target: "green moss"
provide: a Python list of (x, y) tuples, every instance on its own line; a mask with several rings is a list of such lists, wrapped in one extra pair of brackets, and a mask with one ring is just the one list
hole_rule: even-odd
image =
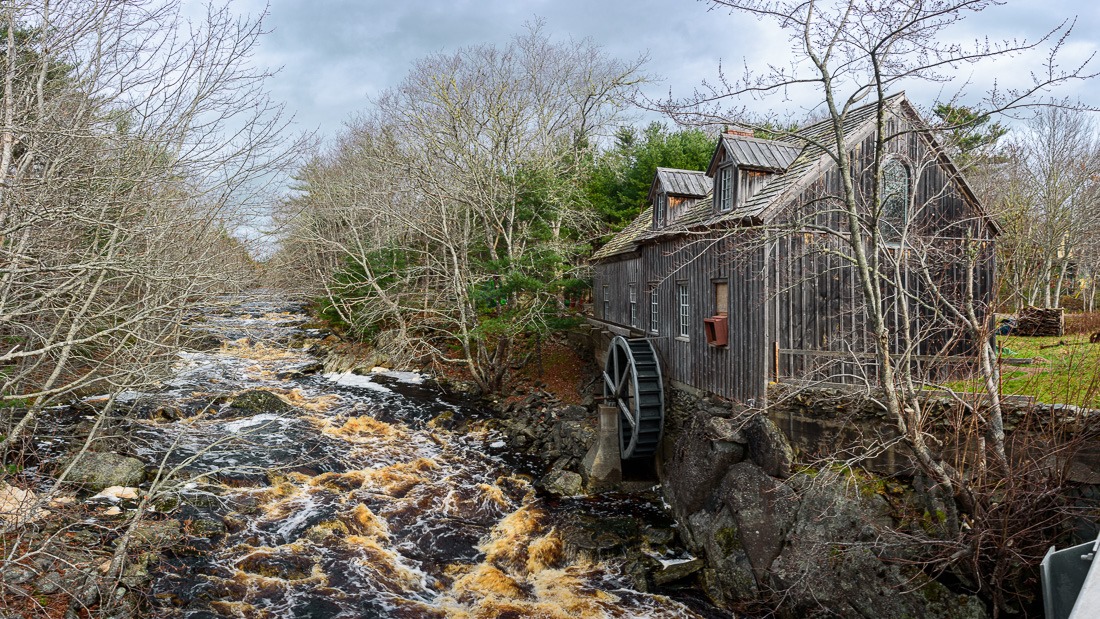
[(720, 528), (714, 533), (714, 538), (724, 555), (730, 555), (736, 552), (743, 551), (743, 546), (739, 537), (739, 532), (736, 526)]

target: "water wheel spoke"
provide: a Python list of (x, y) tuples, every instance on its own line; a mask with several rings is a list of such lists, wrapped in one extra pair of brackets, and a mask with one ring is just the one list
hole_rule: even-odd
[(627, 379), (631, 377), (629, 372), (624, 371), (621, 375), (618, 383), (616, 386), (615, 393), (618, 394), (624, 393), (623, 392)]
[(636, 428), (637, 424), (634, 418), (633, 413), (625, 404), (621, 399), (618, 403), (622, 415), (632, 428)]
[(604, 379), (606, 389), (611, 390), (607, 395), (613, 396), (617, 397), (618, 395), (616, 388), (615, 383), (609, 374), (605, 370), (602, 374)]

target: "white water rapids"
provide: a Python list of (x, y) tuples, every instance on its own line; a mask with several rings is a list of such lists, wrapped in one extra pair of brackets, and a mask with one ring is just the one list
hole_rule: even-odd
[[(181, 412), (169, 421), (138, 421), (142, 457), (181, 468), (180, 504), (165, 507), (193, 537), (159, 566), (154, 588), (154, 615), (161, 617), (323, 618), (520, 617), (701, 617), (695, 611), (667, 597), (634, 591), (614, 560), (573, 559), (559, 527), (582, 502), (565, 509), (538, 496), (529, 476), (517, 473), (476, 407), (448, 397), (417, 373), (384, 371), (368, 375), (302, 373), (318, 361), (303, 346), (313, 334), (301, 328), (304, 318), (284, 301), (253, 296), (201, 320), (200, 327), (227, 340), (221, 349), (183, 354), (176, 375), (157, 393), (131, 395), (137, 410), (169, 406)], [(256, 389), (271, 392), (285, 405), (280, 411), (233, 408), (233, 397)], [(628, 511), (636, 508), (626, 500), (613, 508)]]

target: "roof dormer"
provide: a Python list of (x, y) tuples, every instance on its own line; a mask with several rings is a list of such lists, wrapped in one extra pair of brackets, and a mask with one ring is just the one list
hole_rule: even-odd
[(749, 131), (729, 130), (720, 137), (706, 174), (713, 179), (715, 211), (727, 212), (739, 207), (765, 186), (772, 175), (784, 173), (801, 152), (801, 148), (784, 142), (754, 138)]
[(648, 198), (654, 207), (653, 228), (660, 229), (674, 222), (689, 208), (708, 194), (711, 188), (711, 181), (704, 172), (664, 168), (657, 168)]

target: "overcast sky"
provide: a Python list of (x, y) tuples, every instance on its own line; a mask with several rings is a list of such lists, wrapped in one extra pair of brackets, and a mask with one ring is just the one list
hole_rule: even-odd
[[(298, 131), (314, 131), (326, 141), (340, 132), (345, 122), (369, 105), (369, 99), (402, 81), (414, 60), (429, 54), (481, 43), (504, 44), (535, 18), (544, 19), (546, 31), (560, 41), (590, 37), (612, 55), (625, 60), (647, 55), (646, 72), (655, 78), (645, 89), (649, 97), (687, 97), (704, 80), (715, 80), (720, 63), (728, 70), (758, 69), (790, 59), (788, 39), (772, 25), (695, 0), (270, 0), (264, 22), (269, 31), (253, 59), (257, 65), (279, 71), (270, 84), (271, 94), (295, 116)], [(954, 26), (943, 35), (963, 44), (977, 40), (1036, 39), (1066, 20), (1078, 20), (1062, 57), (1066, 65), (1082, 61), (1100, 47), (1100, 4), (1090, 0), (1008, 0), (1007, 5), (991, 8)], [(1042, 54), (1033, 54), (1028, 58), (1005, 59), (992, 66), (968, 66), (959, 71), (953, 83), (943, 85), (909, 84), (904, 87), (911, 101), (926, 108), (962, 87), (976, 100), (997, 80), (999, 86), (1027, 85), (1030, 71), (1041, 68)], [(739, 102), (754, 109), (764, 108), (801, 121), (821, 99), (816, 92), (806, 92), (790, 101)], [(1100, 81), (1061, 88), (1056, 94), (1100, 107)], [(265, 9), (265, 0), (232, 0), (232, 10), (254, 16)], [(253, 224), (241, 226), (237, 234), (264, 242), (264, 215)], [(200, 12), (206, 0), (184, 0), (187, 13)], [(638, 118), (642, 122), (661, 118), (649, 113)], [(1092, 71), (1100, 71), (1099, 59), (1092, 64)]]
[[(299, 129), (316, 130), (324, 137), (332, 137), (352, 114), (367, 107), (369, 98), (401, 81), (413, 60), (428, 54), (483, 42), (504, 43), (534, 17), (545, 18), (547, 31), (559, 39), (591, 37), (613, 55), (625, 59), (648, 55), (647, 71), (658, 79), (647, 90), (654, 97), (670, 91), (677, 96), (687, 96), (702, 80), (716, 77), (719, 65), (757, 68), (788, 57), (786, 38), (765, 23), (694, 0), (271, 0), (265, 22), (270, 30), (254, 59), (258, 65), (282, 69), (271, 84), (272, 93), (296, 116)], [(1078, 18), (1065, 59), (1082, 60), (1100, 46), (1100, 3), (1077, 0), (1011, 0), (968, 19), (947, 33), (954, 39), (973, 42), (977, 38), (1035, 38), (1067, 18)], [(990, 86), (995, 75), (1002, 86), (1023, 82), (1040, 57), (1029, 63), (1022, 60), (1004, 61), (992, 67), (968, 67), (960, 72), (955, 87), (969, 79), (967, 90), (977, 95)], [(1061, 94), (1100, 104), (1100, 81), (1061, 90)], [(915, 84), (905, 88), (917, 104), (930, 105), (940, 96), (939, 87)], [(243, 13), (255, 13), (264, 9), (263, 0), (234, 0), (233, 8)], [(784, 104), (794, 116), (802, 116), (811, 99)]]

